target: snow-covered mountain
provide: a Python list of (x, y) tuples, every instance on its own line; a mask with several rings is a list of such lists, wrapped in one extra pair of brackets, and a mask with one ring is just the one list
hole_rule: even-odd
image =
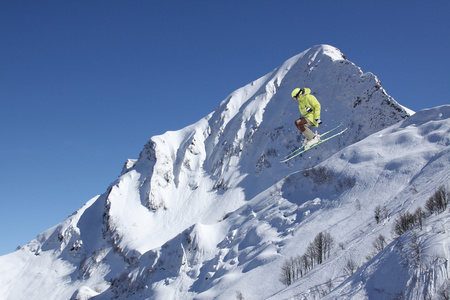
[[(398, 297), (401, 293), (411, 299), (423, 299), (423, 295), (436, 296), (449, 277), (448, 263), (450, 247), (448, 212), (426, 218), (422, 227), (394, 239), (393, 227), (399, 215), (417, 210), (441, 186), (449, 183), (450, 105), (421, 111), (415, 114), (400, 105), (386, 93), (375, 75), (363, 72), (334, 47), (320, 44), (290, 59), (268, 74), (233, 92), (210, 114), (191, 126), (151, 138), (137, 160), (127, 160), (120, 176), (102, 195), (95, 197), (61, 223), (43, 233), (16, 252), (0, 257), (0, 295), (7, 299), (171, 299), (298, 299), (325, 296), (329, 298), (382, 299)], [(320, 133), (340, 125), (348, 131), (286, 163), (280, 163), (281, 159), (301, 143), (301, 135), (292, 122), (299, 117), (297, 104), (289, 95), (295, 87), (309, 87), (322, 104)], [(304, 254), (315, 237), (323, 231), (334, 240), (325, 260), (286, 286), (280, 280), (286, 261)], [(386, 247), (378, 253), (373, 252), (373, 241), (380, 236), (385, 237)], [(375, 223), (374, 209), (382, 207), (382, 218)], [(346, 265), (352, 260), (359, 268), (349, 273)], [(420, 264), (414, 255), (419, 250)], [(420, 246), (410, 247), (412, 240)]]

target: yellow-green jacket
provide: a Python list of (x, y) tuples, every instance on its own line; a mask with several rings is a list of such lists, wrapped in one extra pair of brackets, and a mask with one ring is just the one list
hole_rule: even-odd
[[(299, 97), (299, 109), (301, 114), (308, 119), (313, 123), (316, 128), (318, 125), (315, 119), (320, 119), (321, 106), (316, 97), (310, 94), (311, 90), (309, 88), (305, 88), (305, 93)], [(312, 111), (308, 113), (306, 110), (307, 106), (308, 107), (312, 109)]]

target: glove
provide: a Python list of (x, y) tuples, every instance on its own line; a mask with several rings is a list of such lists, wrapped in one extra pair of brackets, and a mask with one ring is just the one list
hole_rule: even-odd
[(308, 113), (313, 111), (312, 108), (308, 107), (306, 107), (306, 112)]
[(315, 119), (318, 125), (322, 124), (322, 121), (319, 119), (317, 118)]

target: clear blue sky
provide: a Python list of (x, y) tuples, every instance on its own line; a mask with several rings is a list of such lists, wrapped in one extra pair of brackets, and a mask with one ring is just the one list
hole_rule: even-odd
[(46, 229), (56, 225), (94, 196), (103, 193), (118, 176), (127, 158), (136, 158), (150, 137), (190, 125), (214, 110), (227, 95), (236, 89), (266, 74), (291, 57), (317, 44), (329, 44), (338, 48), (365, 72), (375, 73), (389, 94), (402, 104), (416, 111), (448, 103), (450, 40), (450, 1), (344, 1), (238, 0), (216, 1), (212, 0), (172, 1), (168, 0), (104, 1), (74, 0), (70, 1), (0, 0), (0, 255), (14, 251), (18, 245), (24, 245)]

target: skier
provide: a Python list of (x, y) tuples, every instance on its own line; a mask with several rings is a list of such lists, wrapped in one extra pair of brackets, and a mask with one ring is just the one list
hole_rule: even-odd
[(299, 109), (302, 116), (301, 118), (296, 120), (295, 123), (296, 126), (301, 132), (304, 135), (305, 139), (303, 143), (306, 149), (314, 145), (320, 141), (320, 137), (314, 133), (309, 127), (318, 127), (318, 125), (322, 123), (320, 117), (321, 106), (319, 102), (316, 97), (310, 94), (311, 90), (308, 88), (297, 88), (292, 91), (292, 97), (299, 102)]

